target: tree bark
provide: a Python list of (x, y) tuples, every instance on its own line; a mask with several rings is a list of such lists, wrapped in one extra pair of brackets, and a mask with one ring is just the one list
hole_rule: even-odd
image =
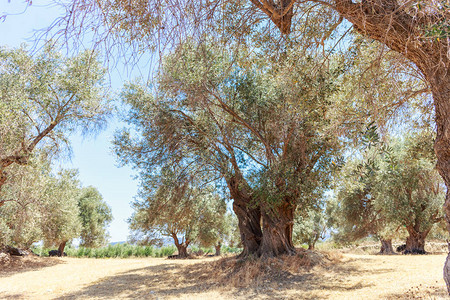
[[(450, 233), (450, 74), (448, 69), (444, 66), (440, 68), (427, 70), (426, 78), (430, 83), (432, 91), (435, 109), (437, 134), (434, 147), (437, 158), (437, 168), (446, 185), (447, 189), (445, 201), (443, 207), (446, 226), (449, 233)], [(449, 295), (450, 295), (450, 252), (448, 253), (444, 267), (444, 277)]]
[(0, 170), (0, 193), (2, 189), (2, 187), (5, 183), (7, 179), (7, 177), (6, 172), (1, 169)]
[(393, 248), (392, 243), (392, 239), (380, 239), (381, 244), (381, 248), (379, 253), (382, 254), (390, 255), (392, 254), (396, 254)]
[(260, 245), (262, 237), (262, 232), (260, 223), (261, 221), (261, 214), (259, 205), (252, 206), (253, 199), (250, 192), (246, 188), (245, 184), (237, 180), (235, 176), (228, 179), (227, 182), (231, 197), (233, 198), (233, 209), (238, 219), (238, 225), (240, 233), (243, 250), (239, 257), (244, 258), (251, 255), (256, 255)]
[(220, 256), (221, 254), (221, 244), (220, 242), (216, 245), (215, 246), (215, 256)]
[(58, 256), (60, 257), (64, 256), (64, 250), (66, 245), (66, 241), (62, 241), (64, 242), (61, 242), (58, 248)]
[(177, 247), (178, 253), (177, 257), (180, 258), (186, 258), (188, 257), (187, 248), (189, 246), (190, 242), (189, 240), (183, 241), (185, 242), (180, 243), (176, 234), (175, 233), (171, 233), (172, 237), (174, 240), (175, 246)]
[(421, 232), (418, 229), (411, 226), (407, 226), (407, 230), (409, 234), (406, 241), (406, 247), (404, 253), (407, 254), (425, 254), (425, 240), (430, 230), (428, 230)]
[(186, 258), (188, 257), (187, 250), (187, 245), (184, 244), (186, 243), (181, 243), (183, 244), (180, 244), (176, 246), (178, 251), (178, 257), (181, 258)]
[(292, 255), (296, 253), (292, 240), (292, 236), (294, 220), (294, 215), (295, 207), (286, 202), (283, 203), (283, 204), (275, 208), (265, 208), (262, 213), (263, 229), (263, 235), (260, 247), (257, 254), (262, 257), (275, 257), (284, 254)]

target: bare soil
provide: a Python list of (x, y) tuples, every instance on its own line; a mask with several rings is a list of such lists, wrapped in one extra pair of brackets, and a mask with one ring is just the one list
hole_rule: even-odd
[[(339, 254), (340, 259), (328, 264), (318, 264), (311, 268), (287, 268), (290, 272), (278, 273), (272, 277), (265, 276), (245, 287), (238, 284), (223, 283), (224, 269), (218, 266), (229, 264), (229, 260), (218, 261), (214, 258), (175, 260), (156, 258), (114, 259), (42, 258), (31, 258), (29, 262), (16, 263), (13, 267), (0, 269), (0, 299), (198, 299), (447, 299), (442, 273), (445, 255), (399, 255), (391, 256), (373, 255)], [(292, 259), (288, 264), (295, 265)]]

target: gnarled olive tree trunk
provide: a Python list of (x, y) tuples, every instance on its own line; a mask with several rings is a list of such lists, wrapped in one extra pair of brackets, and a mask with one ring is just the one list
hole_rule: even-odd
[(176, 248), (177, 246), (178, 253), (177, 257), (180, 258), (186, 258), (188, 257), (187, 248), (189, 246), (190, 242), (187, 238), (184, 242), (180, 243), (178, 238), (176, 234), (174, 233), (172, 233), (172, 237), (174, 241)]
[(272, 208), (263, 207), (262, 212), (263, 234), (260, 247), (258, 251), (258, 255), (264, 257), (273, 257), (284, 254), (295, 254), (295, 248), (292, 241), (292, 234), (293, 230), (295, 206), (285, 202), (278, 207)]
[(381, 245), (380, 252), (378, 253), (383, 254), (388, 254), (386, 255), (396, 254), (393, 248), (392, 243), (392, 239), (380, 239)]
[(259, 248), (262, 237), (261, 224), (260, 226), (261, 216), (260, 207), (252, 203), (252, 196), (244, 182), (240, 181), (234, 176), (227, 180), (227, 184), (232, 198), (233, 198), (233, 209), (238, 219), (238, 225), (240, 233), (243, 250), (239, 257), (243, 258), (252, 255), (256, 255)]
[(407, 226), (406, 228), (408, 232), (409, 236), (407, 238), (406, 243), (406, 247), (404, 252), (405, 254), (409, 253), (416, 254), (425, 254), (425, 240), (427, 236), (431, 229), (431, 228), (427, 230), (421, 232), (418, 227), (420, 226)]

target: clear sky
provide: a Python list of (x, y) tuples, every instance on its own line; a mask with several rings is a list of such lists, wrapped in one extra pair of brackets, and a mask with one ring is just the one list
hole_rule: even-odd
[[(73, 153), (71, 161), (67, 160), (61, 163), (64, 168), (78, 168), (83, 186), (91, 185), (97, 187), (104, 199), (111, 207), (114, 219), (110, 226), (109, 230), (111, 237), (111, 242), (126, 241), (128, 234), (128, 226), (125, 220), (130, 217), (132, 210), (130, 204), (137, 192), (137, 181), (132, 179), (133, 171), (127, 167), (118, 168), (111, 150), (111, 141), (115, 130), (124, 126), (116, 119), (112, 119), (107, 129), (101, 132), (95, 137), (84, 138), (78, 135), (70, 136)], [(33, 1), (33, 5), (24, 11), (26, 6), (24, 1), (16, 1), (0, 0), (0, 16), (8, 13), (6, 20), (0, 23), (0, 46), (17, 47), (23, 43), (31, 42), (34, 31), (48, 26), (58, 17), (59, 11), (54, 7), (41, 4), (47, 1)], [(124, 79), (118, 72), (114, 71), (111, 75), (112, 88), (118, 91)]]

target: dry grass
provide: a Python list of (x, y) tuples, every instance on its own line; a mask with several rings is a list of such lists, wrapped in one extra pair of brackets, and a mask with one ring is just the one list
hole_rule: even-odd
[(241, 262), (232, 258), (220, 259), (212, 258), (181, 260), (173, 260), (154, 258), (124, 259), (103, 259), (45, 258), (56, 263), (23, 272), (0, 274), (0, 298), (5, 299), (190, 299), (446, 299), (445, 285), (442, 279), (442, 271), (445, 255), (406, 256), (402, 255), (391, 256), (342, 254), (335, 252), (319, 253), (304, 251), (297, 256), (278, 259), (270, 259), (265, 262), (257, 261)]
[[(262, 286), (269, 280), (281, 280), (289, 275), (310, 270), (314, 267), (319, 265), (323, 266), (339, 262), (343, 255), (337, 251), (331, 252), (319, 252), (311, 251), (300, 248), (295, 256), (282, 256), (278, 258), (252, 259), (243, 260), (233, 257), (223, 258), (214, 262), (200, 266), (194, 265), (189, 268), (193, 271), (197, 268), (201, 268), (204, 276), (202, 280), (206, 280), (209, 284), (228, 288), (229, 287), (241, 288), (246, 287), (258, 288)], [(194, 274), (197, 272), (189, 272)]]

